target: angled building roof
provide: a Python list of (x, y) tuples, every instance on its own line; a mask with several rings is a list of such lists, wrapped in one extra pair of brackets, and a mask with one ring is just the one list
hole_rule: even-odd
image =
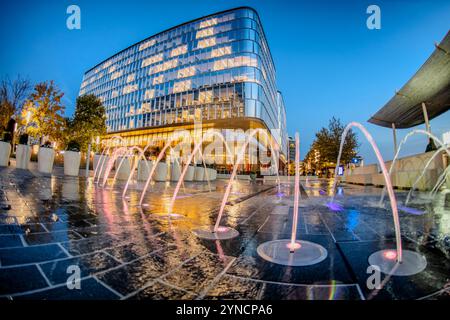
[(427, 60), (411, 79), (374, 115), (368, 121), (371, 123), (386, 127), (391, 127), (393, 123), (398, 128), (409, 128), (424, 123), (424, 118), (422, 110), (422, 102), (426, 103), (429, 120), (445, 112), (450, 109), (450, 30), (441, 42)]

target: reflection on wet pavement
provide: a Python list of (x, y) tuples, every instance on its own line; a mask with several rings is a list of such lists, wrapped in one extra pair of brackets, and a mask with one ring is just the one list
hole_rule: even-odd
[[(102, 188), (81, 177), (43, 176), (27, 171), (1, 168), (0, 176), (0, 298), (21, 299), (332, 299), (449, 299), (450, 241), (450, 209), (445, 196), (438, 194), (434, 200), (419, 192), (408, 206), (399, 206), (404, 247), (421, 253), (427, 258), (428, 266), (422, 273), (408, 277), (392, 277), (380, 291), (367, 288), (367, 257), (376, 250), (395, 247), (394, 229), (388, 203), (379, 207), (380, 188), (340, 184), (336, 196), (337, 206), (330, 209), (329, 202), (331, 182), (326, 180), (303, 180), (297, 229), (299, 239), (316, 242), (328, 249), (328, 257), (319, 264), (305, 267), (286, 267), (265, 261), (256, 254), (256, 247), (266, 241), (289, 238), (292, 226), (293, 186), (283, 185), (278, 195), (275, 185), (242, 181), (235, 181), (223, 219), (223, 225), (235, 228), (240, 234), (237, 238), (219, 241), (201, 240), (191, 232), (194, 228), (214, 224), (226, 184), (220, 180), (212, 183), (212, 193), (206, 184), (185, 182), (172, 211), (183, 216), (182, 220), (161, 219), (168, 212), (174, 184), (157, 182), (150, 187), (142, 207), (138, 206), (142, 184), (131, 185), (124, 201), (121, 197), (122, 185), (118, 181), (113, 188)], [(79, 266), (82, 288), (71, 290), (66, 285), (69, 266)], [(403, 203), (407, 192), (397, 191), (398, 202)]]

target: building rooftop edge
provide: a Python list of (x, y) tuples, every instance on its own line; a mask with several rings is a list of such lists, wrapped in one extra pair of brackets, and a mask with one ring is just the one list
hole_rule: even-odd
[[(260, 16), (257, 11), (253, 8), (249, 6), (242, 6), (233, 8), (224, 10), (210, 14), (197, 18), (188, 21), (169, 28), (154, 34), (146, 38), (135, 43), (130, 45), (98, 63), (83, 73), (86, 74), (108, 60), (133, 47), (149, 39), (157, 36), (164, 33), (180, 27), (184, 25), (192, 23), (196, 21), (204, 19), (212, 16), (242, 9), (248, 9), (253, 11), (257, 15), (260, 22), (261, 22)], [(267, 40), (265, 33), (264, 36)], [(270, 47), (269, 50), (270, 53)], [(264, 34), (264, 29), (263, 32)]]

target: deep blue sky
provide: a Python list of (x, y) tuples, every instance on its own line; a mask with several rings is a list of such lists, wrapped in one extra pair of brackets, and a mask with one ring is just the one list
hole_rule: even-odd
[[(66, 114), (72, 115), (83, 73), (91, 67), (120, 50), (153, 34), (186, 21), (221, 10), (244, 5), (252, 6), (259, 12), (276, 66), (278, 87), (283, 92), (287, 109), (289, 134), (300, 131), (303, 158), (318, 128), (326, 125), (333, 115), (340, 117), (343, 122), (358, 121), (366, 124), (378, 143), (385, 158), (391, 159), (393, 151), (391, 130), (368, 124), (367, 119), (388, 101), (417, 70), (434, 50), (434, 43), (442, 40), (450, 26), (450, 4), (448, 0), (334, 1), (266, 0), (243, 1), (231, 0), (110, 1), (76, 0), (32, 1), (16, 0), (0, 2), (0, 76), (21, 74), (36, 82), (53, 79), (65, 93)], [(366, 9), (372, 3), (381, 7), (382, 30), (367, 30), (366, 25)], [(75, 3), (81, 7), (81, 30), (67, 30), (66, 25), (66, 7)], [(450, 112), (432, 120), (432, 131), (440, 136), (442, 132), (450, 130)], [(425, 138), (411, 139), (403, 154), (423, 152), (426, 144)], [(376, 160), (362, 135), (360, 152), (369, 163)], [(400, 130), (398, 134), (400, 139), (409, 130)]]

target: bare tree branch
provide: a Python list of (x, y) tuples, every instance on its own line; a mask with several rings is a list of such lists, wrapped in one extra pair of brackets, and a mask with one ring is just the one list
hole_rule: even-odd
[(28, 96), (32, 87), (30, 81), (18, 75), (16, 79), (13, 80), (6, 76), (0, 81), (0, 128), (5, 128), (10, 118), (14, 115), (20, 114), (22, 108)]

